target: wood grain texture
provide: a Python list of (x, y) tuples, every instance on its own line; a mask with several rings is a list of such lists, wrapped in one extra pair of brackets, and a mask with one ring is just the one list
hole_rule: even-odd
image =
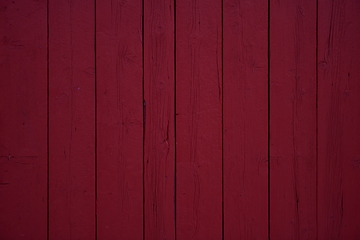
[(316, 5), (316, 1), (286, 0), (282, 1), (271, 1), (270, 10), (270, 153), (271, 157), (270, 168), (270, 239), (316, 239)]
[(94, 1), (57, 1), (49, 1), (49, 57), (50, 85), (50, 124), (49, 128), (50, 158), (50, 200), (49, 204), (50, 226), (49, 233), (50, 239), (95, 239), (95, 111), (95, 87), (94, 64), (95, 60), (94, 45), (94, 23), (95, 5)]
[(31, 1), (1, 0), (0, 5), (0, 179), (0, 239), (86, 239), (166, 240), (295, 239), (360, 240), (360, 106), (360, 42), (360, 0), (138, 0), (81, 0), (35, 0)]
[(268, 38), (268, 12), (267, 1), (262, 0), (254, 1), (225, 0), (224, 4), (223, 19), (224, 35), (223, 39), (224, 53), (223, 57), (224, 71), (224, 107), (223, 111), (224, 129), (224, 239), (267, 239), (268, 233), (268, 114), (268, 54), (267, 50)]
[(177, 2), (176, 11), (176, 107), (177, 114), (176, 127), (177, 146), (176, 187), (177, 195), (176, 199), (177, 219), (177, 239), (181, 240), (200, 239), (221, 239), (222, 235), (222, 61), (222, 24), (221, 20), (222, 2), (218, 0), (210, 1), (197, 1), (186, 0)]
[(0, 73), (0, 93), (1, 97), (0, 104), (0, 229), (0, 239), (46, 239), (47, 227), (47, 52), (46, 1), (35, 1), (17, 2), (19, 1), (0, 1)]
[(360, 145), (360, 110), (359, 106), (360, 100), (360, 75), (359, 64), (360, 46), (359, 42), (360, 36), (360, 2), (355, 0), (336, 0), (331, 1), (325, 0), (319, 0), (318, 49), (318, 165), (318, 209), (319, 239), (360, 239), (359, 225), (360, 221), (360, 209), (359, 205), (360, 199)]
[(143, 233), (143, 196), (143, 182), (142, 178), (143, 164), (143, 123), (142, 112), (143, 108), (142, 87), (143, 78), (142, 59), (142, 1), (130, 1), (126, 2), (118, 0), (108, 1), (101, 1), (97, 0), (96, 8), (96, 46), (97, 64), (96, 68), (97, 84), (97, 161), (98, 201), (97, 205), (98, 227), (98, 239), (142, 239)]
[(174, 155), (175, 151), (174, 130), (174, 10), (173, 1), (167, 0), (144, 0), (144, 96), (143, 110), (144, 118), (144, 230), (144, 239), (152, 239), (157, 240), (174, 239), (175, 232), (174, 207)]

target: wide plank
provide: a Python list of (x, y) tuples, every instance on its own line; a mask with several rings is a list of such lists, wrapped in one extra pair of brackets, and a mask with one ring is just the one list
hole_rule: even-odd
[(316, 173), (317, 169), (316, 160), (316, 7), (316, 1), (298, 0), (271, 1), (270, 10), (270, 149), (270, 239), (316, 239)]
[(86, 1), (78, 1), (72, 0), (66, 1), (57, 0), (49, 2), (49, 102), (49, 145), (50, 154), (49, 165), (50, 186), (49, 193), (49, 239), (89, 239), (95, 239), (95, 64), (95, 53), (94, 49), (95, 31), (95, 2), (90, 0)]
[(142, 239), (143, 235), (143, 138), (143, 100), (142, 91), (143, 83), (142, 48), (142, 0), (124, 2), (119, 0), (109, 1), (96, 0), (96, 54), (97, 60), (96, 65), (97, 119), (97, 205), (98, 239)]
[(144, 0), (144, 33), (143, 37), (144, 45), (144, 85), (143, 89), (144, 103), (143, 101), (144, 131), (144, 239), (149, 240), (171, 240), (175, 238), (174, 185), (175, 148), (174, 125), (174, 16), (174, 2), (169, 0)]
[(11, 1), (5, 0), (0, 2), (0, 36), (1, 40), (0, 47), (0, 93), (1, 97), (0, 105), (0, 239), (46, 239), (47, 232), (47, 93), (47, 1)]
[(197, 1), (185, 0), (176, 2), (176, 145), (176, 228), (177, 240), (206, 239), (222, 239), (222, 233), (222, 0), (201, 0)]
[(225, 0), (224, 4), (223, 19), (223, 57), (224, 79), (223, 130), (224, 137), (223, 141), (224, 159), (224, 239), (267, 239), (268, 233), (268, 110), (268, 1), (260, 0)]
[(360, 71), (359, 67), (360, 61), (360, 14), (360, 2), (356, 0), (335, 0), (331, 1), (325, 0), (319, 0), (318, 21), (318, 230), (318, 239), (360, 239), (360, 231), (359, 227), (360, 219), (360, 135)]

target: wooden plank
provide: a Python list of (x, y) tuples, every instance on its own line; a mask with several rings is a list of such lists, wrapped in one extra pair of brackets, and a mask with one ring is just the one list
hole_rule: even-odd
[(0, 106), (0, 219), (0, 239), (46, 239), (47, 231), (47, 36), (46, 13), (46, 1), (30, 1), (6, 1), (0, 3), (0, 34), (1, 39), (0, 62), (1, 81), (0, 93), (1, 97)]
[(174, 6), (172, 0), (144, 0), (144, 7), (144, 104), (143, 109), (144, 119), (144, 239), (174, 239), (175, 232), (174, 211), (174, 156), (175, 152), (174, 131)]
[(360, 84), (359, 80), (360, 76), (359, 64), (360, 46), (359, 42), (360, 36), (360, 2), (355, 0), (336, 0), (332, 1), (324, 0), (319, 0), (318, 25), (318, 214), (319, 232), (318, 239), (360, 239), (359, 225), (360, 221), (360, 209), (359, 205), (360, 199), (360, 159)]
[(49, 60), (50, 82), (50, 134), (49, 138), (50, 150), (50, 198), (49, 203), (50, 225), (49, 233), (50, 239), (95, 239), (95, 106), (94, 47), (94, 25), (95, 5), (94, 1), (58, 1), (49, 1), (49, 49), (50, 55)]
[(98, 0), (96, 6), (96, 28), (97, 32), (96, 46), (97, 64), (96, 68), (97, 82), (97, 161), (98, 201), (97, 205), (98, 227), (98, 239), (142, 239), (143, 233), (143, 197), (142, 179), (143, 163), (143, 124), (142, 111), (143, 107), (142, 86), (142, 1), (132, 1), (126, 2), (118, 0), (110, 1), (104, 1)]
[(205, 1), (184, 0), (177, 2), (176, 11), (176, 109), (177, 117), (176, 121), (177, 155), (176, 175), (177, 181), (176, 189), (177, 217), (177, 239), (181, 240), (200, 239), (222, 239), (222, 233), (222, 4), (221, 0)]
[(267, 239), (268, 233), (268, 112), (268, 12), (267, 1), (261, 0), (254, 1), (224, 0), (223, 32), (224, 96), (223, 112), (224, 126), (224, 233), (224, 239)]
[(270, 168), (270, 238), (275, 239), (316, 239), (316, 233), (316, 1), (288, 0), (271, 1), (270, 10), (270, 122), (270, 153), (271, 157)]

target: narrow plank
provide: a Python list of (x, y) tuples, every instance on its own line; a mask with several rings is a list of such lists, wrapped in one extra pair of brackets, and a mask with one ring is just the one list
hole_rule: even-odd
[(283, 0), (281, 1), (271, 1), (270, 10), (270, 122), (270, 153), (271, 157), (270, 168), (270, 238), (275, 239), (316, 239), (316, 233), (316, 1), (296, 0)]
[(223, 116), (224, 125), (224, 239), (267, 239), (268, 235), (268, 111), (268, 8), (268, 1), (262, 0), (248, 0), (244, 1), (236, 0), (225, 0), (224, 5), (223, 35), (224, 92)]
[(165, 240), (169, 240), (174, 239), (175, 230), (174, 213), (174, 156), (175, 152), (174, 129), (174, 6), (172, 0), (144, 0), (144, 7), (144, 104), (143, 108), (144, 120), (144, 239)]
[(119, 0), (107, 1), (98, 0), (96, 4), (96, 46), (97, 64), (96, 68), (97, 84), (97, 168), (98, 193), (97, 198), (98, 239), (142, 239), (143, 233), (143, 197), (142, 179), (143, 163), (143, 127), (142, 110), (143, 106), (142, 89), (142, 0), (125, 2)]
[(94, 1), (57, 1), (49, 1), (49, 48), (50, 94), (49, 98), (50, 110), (50, 130), (49, 134), (50, 154), (49, 172), (50, 178), (50, 195), (49, 204), (50, 224), (49, 233), (50, 239), (95, 239), (95, 233), (95, 132), (94, 69), (94, 16), (95, 12)]
[(360, 239), (359, 225), (360, 221), (360, 209), (359, 205), (360, 199), (360, 145), (360, 84), (359, 80), (360, 76), (359, 64), (360, 46), (359, 42), (360, 36), (360, 2), (355, 0), (336, 0), (332, 1), (324, 0), (319, 0), (318, 25), (318, 215), (319, 239)]
[(47, 26), (46, 1), (25, 1), (27, 2), (5, 0), (0, 3), (0, 34), (1, 39), (0, 62), (1, 81), (0, 93), (1, 97), (0, 106), (0, 221), (0, 239), (46, 239), (47, 231)]
[(208, 1), (201, 0), (197, 1), (186, 0), (177, 2), (176, 11), (176, 111), (177, 164), (176, 168), (177, 188), (176, 207), (177, 211), (176, 230), (178, 240), (203, 239), (222, 239), (222, 233), (222, 1), (218, 0)]

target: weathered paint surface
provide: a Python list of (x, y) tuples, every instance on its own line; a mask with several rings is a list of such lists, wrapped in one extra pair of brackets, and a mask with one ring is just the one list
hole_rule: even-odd
[(343, 1), (345, 0), (335, 1), (319, 0), (318, 45), (318, 233), (319, 239), (356, 239), (360, 238), (359, 224), (360, 220), (360, 209), (359, 205), (360, 199), (360, 170), (359, 166), (360, 152), (360, 78), (359, 59), (360, 51), (359, 43), (360, 33), (360, 23), (359, 18), (360, 2), (355, 0)]
[(31, 1), (0, 1), (0, 8), (0, 108), (0, 239), (46, 239), (47, 233), (47, 38), (46, 1), (35, 2)]
[(144, 231), (144, 239), (159, 240), (170, 240), (175, 239), (175, 204), (174, 200), (175, 196), (175, 191), (174, 187), (175, 183), (175, 168), (174, 101), (174, 32), (174, 2), (169, 0), (144, 0), (144, 19), (143, 34), (144, 60), (143, 111), (144, 157), (143, 162), (144, 166)]
[(48, 138), (49, 146), (49, 239), (95, 239), (95, 98), (95, 67), (94, 38), (94, 1), (57, 1), (50, 1), (48, 6), (49, 48), (48, 59), (49, 63), (49, 133)]
[(143, 235), (142, 231), (143, 225), (142, 219), (143, 193), (142, 189), (143, 153), (142, 84), (143, 69), (142, 60), (142, 22), (141, 11), (142, 5), (140, 0), (127, 2), (98, 0), (96, 6), (96, 54), (97, 62), (96, 66), (97, 118), (97, 210), (98, 239), (141, 239)]
[(266, 239), (268, 234), (268, 118), (268, 10), (267, 1), (261, 0), (254, 1), (224, 0), (223, 23), (223, 84), (224, 88), (223, 97), (223, 127), (224, 195), (224, 239)]
[(221, 239), (222, 231), (222, 62), (222, 36), (221, 13), (221, 1), (189, 1), (177, 1), (176, 11), (176, 124), (176, 138), (177, 146), (176, 164), (177, 194), (176, 198), (177, 228), (177, 239)]
[(84, 1), (36, 0), (32, 1), (2, 0), (0, 4), (0, 85), (0, 239), (137, 239), (141, 240), (236, 239), (360, 239), (359, 223), (360, 219), (360, 73), (358, 68), (360, 51), (360, 2), (356, 0), (280, 0), (276, 1), (254, 0), (157, 0), (111, 1), (89, 0)]
[(272, 1), (270, 7), (270, 119), (270, 195), (270, 236), (275, 239), (316, 239), (316, 183), (317, 179), (316, 136), (316, 11), (316, 1)]

